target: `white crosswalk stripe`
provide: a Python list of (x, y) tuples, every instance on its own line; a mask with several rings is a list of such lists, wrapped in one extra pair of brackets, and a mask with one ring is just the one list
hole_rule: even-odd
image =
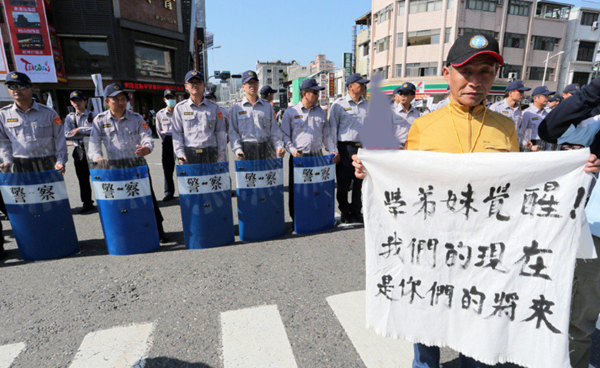
[(280, 315), (276, 305), (265, 306), (225, 312), (221, 313), (221, 320), (223, 351), (223, 363), (225, 368), (298, 368)]
[(404, 368), (408, 368), (412, 367), (413, 351), (413, 344), (403, 340), (397, 340), (390, 338), (385, 338), (366, 328), (366, 322), (365, 291), (357, 291), (328, 297), (327, 301), (337, 317), (364, 363), (367, 368), (381, 368), (385, 367)]
[(0, 368), (9, 368), (20, 353), (25, 349), (26, 345), (25, 343), (19, 343), (13, 344), (8, 345), (0, 346)]
[(148, 323), (122, 327), (117, 327), (105, 330), (90, 333), (86, 335), (70, 367), (71, 368), (120, 368), (143, 367), (144, 363), (143, 359), (146, 357), (152, 343), (151, 336), (154, 327), (152, 323)]

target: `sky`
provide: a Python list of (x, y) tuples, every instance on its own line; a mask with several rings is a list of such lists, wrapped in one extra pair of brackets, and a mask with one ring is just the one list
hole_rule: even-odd
[(343, 52), (352, 52), (352, 36), (354, 21), (371, 10), (371, 0), (259, 0), (251, 2), (246, 0), (206, 0), (206, 15), (207, 31), (214, 33), (214, 45), (222, 48), (208, 51), (209, 75), (215, 70), (230, 71), (234, 74), (240, 74), (246, 70), (255, 70), (257, 61), (274, 61), (281, 60), (287, 62), (295, 60), (302, 65), (307, 65), (319, 54), (326, 54), (328, 60), (333, 61), (337, 67), (342, 67)]

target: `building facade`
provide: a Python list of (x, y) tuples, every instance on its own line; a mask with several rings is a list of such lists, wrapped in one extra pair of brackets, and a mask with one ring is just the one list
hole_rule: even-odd
[(594, 76), (593, 70), (598, 61), (597, 54), (599, 49), (598, 44), (600, 40), (600, 34), (599, 21), (600, 9), (584, 8), (576, 8), (571, 11), (567, 29), (564, 59), (559, 76), (558, 90), (561, 91), (567, 84), (576, 83), (583, 85), (588, 84)]
[[(385, 79), (384, 90), (389, 93), (404, 81), (410, 81), (417, 85), (419, 98), (433, 97), (435, 102), (445, 97), (447, 85), (442, 76), (442, 67), (453, 41), (460, 35), (470, 32), (480, 32), (494, 37), (498, 40), (506, 65), (500, 69), (499, 74), (490, 94), (501, 99), (508, 79), (523, 79), (526, 86), (534, 88), (543, 84), (554, 90), (557, 86), (562, 54), (565, 45), (568, 19), (572, 5), (549, 1), (509, 0), (467, 0), (463, 1), (449, 0), (372, 0), (371, 52), (370, 73), (381, 73)], [(550, 56), (546, 69), (545, 60)]]
[(292, 62), (283, 62), (280, 60), (273, 62), (266, 62), (256, 61), (256, 72), (259, 80), (259, 84), (261, 88), (264, 86), (269, 85), (274, 89), (283, 88), (283, 82), (287, 80), (288, 71), (288, 67), (294, 63)]
[(370, 11), (355, 21), (354, 39), (354, 61), (355, 63), (354, 68), (356, 73), (359, 73), (364, 76), (369, 75), (371, 51), (371, 27), (372, 15)]
[(326, 55), (324, 54), (318, 54), (320, 55), (316, 55), (315, 60), (310, 63), (311, 74), (313, 74), (321, 72), (333, 72), (334, 70), (334, 64), (333, 62), (326, 59)]
[(287, 80), (291, 81), (300, 78), (304, 78), (309, 77), (307, 76), (311, 74), (310, 71), (310, 65), (302, 65), (298, 64), (295, 60), (292, 60), (292, 64), (288, 67), (288, 73)]

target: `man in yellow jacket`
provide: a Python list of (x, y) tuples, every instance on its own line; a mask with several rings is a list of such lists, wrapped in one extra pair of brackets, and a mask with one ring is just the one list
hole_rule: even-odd
[[(450, 99), (447, 105), (433, 112), (416, 119), (409, 132), (405, 148), (409, 150), (419, 150), (452, 153), (492, 152), (519, 152), (515, 123), (511, 119), (486, 108), (487, 97), (499, 68), (504, 62), (499, 52), (499, 46), (494, 38), (479, 33), (469, 33), (458, 38), (449, 51), (446, 64), (443, 69), (444, 76), (449, 85)], [(416, 344), (413, 368), (438, 368), (440, 357), (439, 347)], [(461, 368), (484, 368), (490, 366), (461, 355), (459, 359)], [(355, 175), (362, 180), (366, 177), (366, 170), (355, 154), (352, 165), (356, 168)], [(592, 155), (586, 167), (586, 172), (598, 171), (599, 160)]]

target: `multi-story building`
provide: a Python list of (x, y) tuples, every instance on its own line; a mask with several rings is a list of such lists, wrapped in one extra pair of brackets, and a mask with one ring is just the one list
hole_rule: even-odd
[(268, 85), (275, 89), (281, 88), (283, 84), (287, 79), (288, 71), (288, 67), (292, 65), (292, 62), (283, 62), (280, 60), (273, 62), (264, 62), (256, 61), (256, 72), (259, 80), (259, 84), (261, 88), (264, 86)]
[[(532, 88), (544, 84), (553, 90), (557, 87), (562, 55), (554, 56), (564, 50), (568, 19), (572, 5), (548, 1), (512, 0), (372, 0), (372, 52), (370, 72), (381, 73), (385, 79), (384, 90), (389, 93), (404, 81), (412, 81), (418, 88), (419, 98), (434, 97), (436, 102), (445, 95), (448, 86), (442, 76), (442, 67), (453, 41), (462, 34), (469, 32), (478, 32), (490, 35), (497, 39), (506, 64), (501, 70), (490, 94), (502, 97), (508, 78), (524, 79), (524, 84)], [(546, 69), (544, 61), (550, 56)]]
[(292, 62), (287, 71), (287, 80), (291, 81), (300, 78), (305, 78), (312, 73), (310, 73), (310, 65), (302, 65), (298, 64), (295, 60), (292, 60)]
[(354, 39), (354, 61), (355, 63), (354, 68), (356, 73), (360, 73), (362, 75), (369, 75), (371, 50), (371, 26), (372, 16), (370, 11), (355, 21)]
[(334, 64), (333, 62), (326, 59), (326, 55), (324, 54), (318, 54), (313, 62), (312, 60), (310, 64), (311, 73), (309, 74), (313, 74), (321, 72), (333, 72), (334, 70)]
[(583, 85), (589, 83), (593, 77), (593, 69), (598, 61), (597, 55), (600, 38), (599, 17), (600, 13), (600, 9), (582, 8), (576, 8), (571, 11), (567, 29), (564, 59), (559, 76), (558, 90), (562, 91), (565, 86), (572, 83), (577, 83)]

